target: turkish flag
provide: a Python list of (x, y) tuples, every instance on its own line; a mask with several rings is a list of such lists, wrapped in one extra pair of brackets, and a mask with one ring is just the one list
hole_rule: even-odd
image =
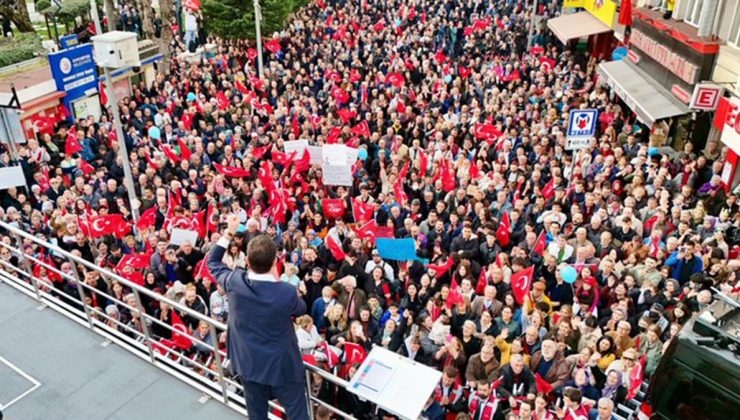
[(246, 86), (239, 80), (236, 80), (235, 82), (235, 86), (241, 93), (245, 95), (249, 93), (250, 92)]
[(459, 292), (459, 286), (455, 288), (450, 288), (450, 292), (446, 301), (445, 304), (449, 309), (453, 309), (451, 308), (458, 303), (463, 301), (463, 297), (462, 296)]
[(178, 164), (181, 159), (177, 154), (176, 155), (172, 149), (171, 149), (169, 145), (162, 145), (161, 147), (162, 151), (167, 158), (174, 164)]
[(223, 166), (214, 162), (214, 166), (217, 170), (220, 173), (227, 177), (250, 177), (251, 173), (245, 169), (234, 167)]
[(488, 18), (484, 19), (479, 19), (474, 22), (473, 26), (473, 30), (476, 31), (484, 31), (490, 26), (491, 22), (491, 20), (489, 16)]
[(533, 282), (534, 266), (529, 267), (521, 270), (511, 276), (510, 281), (511, 287), (517, 301), (520, 305), (524, 303), (524, 298), (529, 291)]
[(380, 21), (373, 25), (373, 30), (376, 32), (381, 32), (384, 28), (385, 26), (383, 21)]
[(207, 258), (204, 258), (196, 263), (194, 270), (196, 274), (195, 277), (196, 280), (203, 279), (208, 279), (215, 283), (217, 281), (210, 271), (207, 266)]
[(256, 147), (252, 150), (252, 154), (254, 158), (258, 160), (262, 158), (266, 152), (270, 150), (272, 148), (272, 144), (270, 144), (260, 147)]
[(548, 200), (554, 196), (554, 191), (555, 187), (554, 183), (554, 179), (552, 179), (542, 188), (541, 193), (545, 199), (546, 200)]
[(171, 338), (177, 347), (181, 349), (190, 349), (192, 346), (192, 342), (188, 335), (189, 335), (190, 331), (189, 330), (175, 310), (171, 308), (170, 312), (171, 318), (172, 334)]
[(92, 166), (87, 162), (81, 158), (79, 158), (79, 168), (82, 170), (83, 174), (88, 175), (94, 172), (95, 172), (95, 170), (93, 166)]
[(343, 216), (345, 211), (344, 200), (340, 198), (334, 199), (325, 198), (321, 200), (321, 204), (324, 216), (328, 219), (338, 219)]
[(363, 223), (372, 220), (374, 214), (375, 208), (372, 203), (364, 203), (359, 200), (355, 200), (353, 204), (353, 213), (354, 219), (356, 223)]
[(434, 269), (437, 274), (437, 278), (441, 277), (446, 273), (453, 267), (454, 263), (454, 259), (450, 255), (444, 265), (425, 264), (425, 268), (430, 269)]
[(274, 54), (282, 50), (282, 48), (279, 41), (275, 39), (273, 39), (265, 43), (265, 48), (269, 51)]
[(357, 115), (356, 111), (351, 110), (347, 109), (340, 109), (337, 111), (337, 115), (342, 119), (342, 121), (346, 124), (352, 119), (356, 117)]
[(97, 238), (108, 235), (114, 235), (118, 236), (124, 230), (127, 225), (121, 214), (114, 214), (112, 215), (99, 216), (91, 217), (88, 222), (89, 234), (90, 238)]
[(510, 244), (511, 224), (510, 219), (508, 213), (505, 212), (502, 217), (496, 232), (496, 237), (501, 247), (505, 247)]
[(345, 356), (345, 360), (348, 365), (351, 365), (356, 363), (360, 364), (364, 361), (367, 356), (365, 349), (360, 345), (355, 343), (349, 342), (345, 342), (344, 347)]
[(425, 154), (422, 150), (419, 150), (418, 156), (420, 163), (420, 168), (419, 177), (423, 179), (425, 177), (428, 165), (428, 160)]
[(541, 376), (538, 372), (535, 375), (536, 389), (538, 393), (541, 393), (546, 395), (552, 393), (553, 389), (552, 385), (543, 378)]
[(403, 102), (404, 101), (399, 100), (398, 102), (397, 100), (396, 111), (397, 112), (401, 114), (405, 114), (407, 110), (407, 108)]
[(456, 186), (456, 181), (454, 173), (450, 170), (449, 165), (449, 161), (443, 159), (444, 165), (443, 169), (442, 167), (441, 177), (443, 185), (443, 189), (447, 192), (454, 190)]
[(351, 133), (359, 136), (363, 136), (369, 138), (371, 134), (367, 121), (363, 121), (351, 129)]
[(349, 101), (350, 98), (346, 91), (345, 91), (340, 87), (339, 86), (335, 86), (331, 91), (331, 95), (340, 105), (345, 103)]
[(137, 228), (141, 229), (145, 229), (156, 225), (156, 219), (158, 208), (155, 206), (148, 209), (142, 213), (137, 224)]
[(545, 71), (551, 71), (555, 68), (556, 62), (554, 59), (547, 57), (541, 57), (539, 58), (540, 66), (542, 69), (543, 67)]
[(271, 155), (272, 161), (276, 164), (284, 167), (291, 163), (294, 157), (296, 152), (294, 152), (289, 155), (285, 153), (278, 151), (272, 151)]
[(180, 154), (183, 160), (189, 161), (192, 155), (192, 153), (188, 147), (184, 139), (180, 138), (178, 140), (178, 144), (180, 148)]
[(532, 46), (530, 53), (535, 56), (542, 54), (545, 50), (544, 47), (537, 45), (533, 45), (535, 46)]
[(493, 124), (488, 124), (476, 123), (474, 129), (474, 134), (477, 139), (483, 139), (489, 141), (495, 140), (499, 138), (502, 134)]
[(408, 197), (403, 187), (402, 180), (400, 177), (393, 186), (393, 193), (397, 202), (401, 205), (408, 201)]
[(230, 103), (228, 99), (223, 91), (219, 91), (215, 96), (217, 100), (218, 104), (218, 109), (221, 110), (225, 110), (229, 108)]
[(631, 26), (633, 22), (632, 21), (632, 0), (622, 0), (621, 3), (618, 21), (619, 24), (626, 26)]
[(310, 154), (307, 149), (304, 149), (303, 154), (300, 159), (294, 161), (295, 165), (296, 171), (300, 172), (298, 173), (304, 172), (310, 169)]
[(213, 217), (215, 210), (215, 204), (209, 203), (206, 214), (206, 218), (205, 222), (206, 232), (214, 233), (217, 231), (218, 219), (214, 221)]
[(644, 379), (644, 373), (646, 362), (646, 355), (645, 353), (635, 365), (631, 372), (629, 376), (630, 380), (630, 387), (627, 394), (627, 399), (629, 400), (635, 398), (641, 386)]
[(341, 129), (337, 127), (332, 127), (329, 132), (326, 140), (328, 145), (329, 144), (333, 144), (338, 143), (338, 141), (342, 133)]
[(99, 89), (100, 103), (105, 107), (108, 103), (108, 98), (105, 87), (105, 83), (101, 80), (99, 84)]
[(541, 256), (543, 256), (547, 246), (546, 239), (545, 231), (543, 230), (538, 237), (532, 251), (537, 254)]
[(340, 244), (336, 241), (332, 235), (326, 235), (326, 244), (331, 253), (335, 260), (342, 261), (346, 257), (346, 253), (343, 250)]
[(258, 52), (256, 49), (252, 48), (248, 48), (247, 51), (247, 58), (251, 61), (252, 61), (258, 56)]
[(362, 78), (361, 74), (355, 69), (351, 69), (349, 77), (349, 79), (351, 83), (355, 83), (359, 82)]
[(127, 254), (123, 255), (116, 267), (119, 271), (123, 271), (124, 267), (131, 267), (135, 269), (147, 269), (150, 265), (150, 260), (151, 254), (139, 253), (134, 254)]
[(337, 355), (333, 352), (329, 346), (328, 342), (325, 339), (320, 347), (320, 349), (325, 353), (327, 361), (328, 366), (331, 370), (339, 363), (339, 359)]
[(273, 107), (270, 104), (261, 102), (255, 100), (252, 103), (253, 108), (258, 111), (262, 111), (269, 115), (273, 115), (274, 111)]
[(76, 131), (70, 131), (67, 137), (65, 145), (65, 155), (70, 156), (83, 150), (83, 148), (78, 140), (77, 141)]
[(485, 265), (482, 269), (476, 286), (475, 293), (479, 295), (483, 295), (485, 290), (485, 287), (488, 285), (487, 280), (487, 275), (485, 267)]
[(463, 35), (466, 37), (472, 34), (473, 34), (474, 30), (473, 30), (472, 26), (465, 26), (464, 28)]
[(403, 87), (405, 83), (405, 79), (403, 75), (401, 73), (395, 72), (390, 72), (386, 77), (385, 82), (394, 86), (398, 88), (399, 88)]
[(297, 115), (294, 115), (291, 120), (291, 125), (293, 132), (296, 137), (296, 138), (300, 137), (301, 132), (300, 127), (298, 120)]
[(434, 56), (436, 62), (441, 65), (442, 64), (446, 61), (447, 57), (444, 53), (442, 49), (441, 49), (435, 54), (435, 58)]
[(463, 66), (459, 66), (458, 73), (462, 78), (467, 78), (472, 72), (473, 71), (469, 68)]

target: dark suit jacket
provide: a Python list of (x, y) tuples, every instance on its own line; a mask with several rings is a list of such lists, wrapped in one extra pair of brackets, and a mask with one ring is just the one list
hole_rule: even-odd
[(236, 372), (245, 380), (273, 386), (305, 382), (305, 372), (294, 329), (292, 317), (303, 315), (306, 311), (306, 303), (297, 295), (295, 287), (286, 282), (250, 281), (247, 272), (241, 269), (231, 270), (221, 262), (226, 248), (217, 245), (212, 249), (208, 262), (208, 268), (227, 293), (230, 308), (228, 322), (228, 355)]

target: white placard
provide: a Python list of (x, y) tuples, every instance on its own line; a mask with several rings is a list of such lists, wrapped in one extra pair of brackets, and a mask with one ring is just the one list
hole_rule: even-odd
[(374, 347), (350, 381), (348, 387), (349, 391), (365, 399), (375, 403), (385, 410), (406, 419), (417, 419), (442, 376), (442, 372), (413, 361), (408, 358), (392, 352), (382, 347)]
[(310, 162), (312, 165), (317, 164), (323, 164), (322, 149), (320, 146), (308, 146), (307, 149), (309, 153), (310, 157)]
[(338, 166), (347, 164), (348, 158), (347, 147), (343, 145), (337, 144), (332, 144), (330, 145), (324, 145), (322, 149), (322, 156), (324, 165)]
[(8, 189), (8, 188), (27, 185), (25, 177), (21, 166), (14, 166), (8, 167), (0, 168), (0, 190)]
[(186, 242), (188, 242), (193, 245), (197, 242), (198, 238), (198, 232), (194, 231), (177, 228), (173, 228), (171, 234), (170, 241), (170, 245), (180, 246)]
[(347, 158), (347, 162), (350, 166), (354, 164), (357, 160), (358, 156), (358, 149), (356, 148), (346, 147)]
[(295, 151), (297, 159), (303, 156), (303, 152), (308, 146), (308, 140), (296, 140), (294, 141), (287, 141), (283, 143), (285, 153), (289, 155)]
[(326, 185), (333, 185), (352, 186), (352, 167), (349, 165), (327, 165), (322, 165), (323, 173), (323, 183)]
[(15, 144), (22, 144), (26, 143), (25, 135), (21, 123), (20, 114), (17, 109), (5, 108), (0, 108), (0, 142), (4, 144), (9, 144), (8, 132)]

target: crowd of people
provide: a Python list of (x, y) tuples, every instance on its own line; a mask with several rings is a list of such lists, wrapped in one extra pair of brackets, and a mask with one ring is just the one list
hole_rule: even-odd
[[(209, 40), (218, 50), (194, 63), (175, 57), (170, 74), (159, 74), (150, 86), (142, 82), (120, 104), (125, 139), (116, 139), (109, 114), (58, 126), (21, 147), (18, 158), (5, 153), (2, 165), (23, 165), (29, 187), (3, 191), (0, 219), (203, 314), (224, 321), (229, 317), (228, 299), (201, 262), (220, 237), (227, 215), (238, 214), (244, 226), (223, 257), (228, 267), (246, 267), (245, 247), (256, 235), (268, 234), (282, 251), (282, 280), (295, 285), (309, 312), (296, 320), (296, 335), (305, 359), (348, 379), (373, 346), (381, 346), (444, 372), (422, 415), (431, 418), (575, 419), (584, 416), (606, 419), (655, 371), (665, 347), (689, 318), (715, 300), (713, 288), (729, 294), (737, 293), (738, 202), (719, 179), (727, 151), (712, 141), (703, 151), (689, 143), (674, 156), (659, 152), (630, 110), (595, 79), (598, 58), (562, 46), (545, 28), (535, 27), (533, 47), (526, 46), (532, 2), (460, 0), (317, 1), (296, 12), (283, 31), (266, 37), (264, 78), (258, 78), (254, 48), (246, 41)], [(351, 186), (325, 185), (321, 164), (307, 162), (307, 155), (285, 153), (284, 142), (303, 139), (314, 145), (337, 143), (359, 149)], [(142, 330), (140, 317), (119, 302), (131, 302), (130, 288), (82, 267), (88, 305), (136, 330)], [(599, 109), (599, 122), (593, 146), (576, 152), (565, 151), (565, 127), (570, 109)], [(314, 396), (362, 419), (385, 414), (315, 374), (311, 386)], [(225, 336), (211, 337), (207, 324), (145, 298), (144, 311), (168, 325), (180, 317), (198, 339), (224, 348)], [(418, 259), (403, 261), (383, 260), (369, 231), (397, 238), (414, 238)], [(135, 224), (126, 192), (117, 141), (127, 142), (141, 219)], [(34, 273), (50, 278), (50, 288), (77, 296), (75, 283), (38, 266)], [(68, 274), (73, 267), (42, 247), (27, 245), (29, 251)], [(197, 242), (169, 243), (174, 227), (199, 231)], [(115, 232), (97, 233), (97, 220), (122, 220)], [(556, 17), (562, 5), (554, 1), (538, 7), (540, 16)], [(210, 347), (194, 344), (185, 352), (210, 361)], [(172, 339), (170, 330), (153, 323), (154, 336)], [(0, 258), (18, 265), (18, 256), (3, 248)], [(171, 46), (176, 53), (188, 50), (178, 35)], [(328, 202), (340, 203), (341, 210), (327, 212)]]

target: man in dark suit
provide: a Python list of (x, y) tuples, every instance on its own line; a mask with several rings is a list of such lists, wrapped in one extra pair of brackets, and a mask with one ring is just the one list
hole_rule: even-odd
[(291, 420), (309, 420), (305, 390), (305, 373), (294, 329), (292, 318), (306, 313), (306, 303), (297, 295), (297, 289), (288, 283), (279, 281), (276, 265), (277, 251), (275, 243), (266, 235), (257, 236), (249, 242), (247, 252), (249, 271), (240, 269), (230, 270), (221, 260), (239, 226), (239, 219), (235, 214), (228, 218), (228, 229), (210, 253), (208, 268), (227, 293), (230, 309), (228, 337), (228, 353), (235, 371), (240, 377), (245, 390), (246, 404), (250, 419), (268, 419), (268, 401), (276, 397)]

